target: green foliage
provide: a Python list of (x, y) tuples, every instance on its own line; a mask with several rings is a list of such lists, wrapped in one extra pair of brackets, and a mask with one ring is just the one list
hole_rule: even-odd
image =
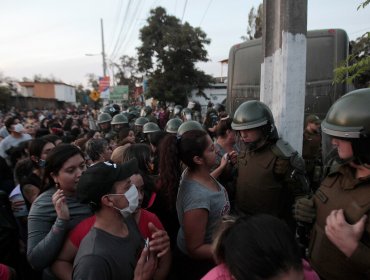
[(370, 86), (370, 32), (368, 32), (363, 35), (355, 40), (350, 42), (352, 49), (352, 53), (348, 57), (339, 67), (334, 70), (334, 83), (346, 83), (353, 84), (357, 88), (362, 88)]
[(365, 1), (358, 6), (357, 9), (358, 10), (361, 8), (365, 8), (369, 3), (370, 5), (370, 0), (367, 0)]
[(47, 83), (62, 82), (61, 80), (57, 78), (52, 75), (48, 76), (50, 77), (45, 77), (40, 74), (35, 74), (33, 78), (33, 82), (42, 82)]
[[(334, 83), (346, 83), (353, 84), (355, 88), (359, 88), (370, 87), (370, 32), (367, 32), (355, 40), (350, 42), (352, 49), (351, 53), (348, 57), (338, 68), (334, 69)], [(356, 9), (364, 8), (370, 4), (370, 0), (366, 0), (359, 5)]]
[(248, 15), (248, 17), (247, 36), (242, 36), (241, 39), (245, 41), (256, 39), (262, 37), (263, 19), (263, 3), (261, 3), (256, 10), (253, 5)]
[(93, 90), (98, 91), (99, 87), (99, 79), (95, 74), (91, 73), (89, 73), (88, 75), (87, 73), (88, 80), (88, 84)]
[(138, 62), (139, 70), (146, 73), (148, 77), (148, 88), (147, 97), (153, 97), (161, 101), (174, 102), (178, 104), (185, 104), (188, 96), (193, 88), (197, 88), (201, 92), (209, 83), (212, 78), (196, 68), (194, 64), (198, 61), (208, 61), (207, 56), (207, 52), (204, 47), (205, 44), (209, 44), (210, 42), (205, 33), (199, 28), (195, 28), (186, 23), (182, 24), (178, 18), (166, 14), (166, 10), (160, 6), (150, 12), (150, 16), (147, 20), (147, 25), (140, 30), (140, 37), (142, 44), (138, 49)]
[(127, 56), (128, 55), (124, 55), (120, 57), (120, 63), (114, 63), (114, 65), (113, 65), (118, 71), (115, 75), (116, 80), (118, 85), (128, 85), (129, 87), (129, 95), (133, 94), (135, 90), (135, 83), (142, 80), (142, 76), (139, 71), (138, 68), (138, 63), (136, 58)]
[(1, 109), (5, 109), (7, 104), (11, 103), (10, 102), (11, 95), (11, 91), (9, 87), (7, 86), (0, 86), (0, 107)]
[(83, 85), (80, 84), (75, 86), (76, 96), (76, 101), (82, 105), (84, 105), (88, 104), (89, 99), (88, 97), (91, 92), (88, 90), (84, 89)]

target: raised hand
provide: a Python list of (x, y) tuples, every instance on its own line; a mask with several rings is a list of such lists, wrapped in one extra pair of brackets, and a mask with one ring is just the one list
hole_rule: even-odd
[(364, 231), (365, 223), (367, 218), (366, 214), (356, 223), (352, 225), (346, 222), (342, 208), (338, 210), (333, 210), (327, 218), (326, 221), (325, 232), (330, 241), (349, 258), (352, 255), (358, 246), (359, 241)]
[(66, 202), (66, 198), (64, 194), (63, 190), (59, 189), (53, 194), (52, 199), (52, 201), (56, 211), (57, 215), (58, 218), (61, 219), (65, 220), (69, 220), (70, 217), (69, 210), (68, 206)]
[(158, 263), (158, 259), (155, 255), (155, 253), (150, 251), (147, 247), (145, 247), (142, 252), (140, 257), (137, 263), (134, 273), (134, 280), (142, 280), (153, 279), (153, 276), (157, 268)]
[(149, 247), (151, 252), (153, 252), (157, 253), (157, 257), (159, 258), (169, 252), (170, 248), (170, 240), (168, 235), (166, 231), (156, 228), (154, 224), (149, 222), (148, 227), (152, 234), (152, 236), (151, 234), (152, 239), (149, 243)]

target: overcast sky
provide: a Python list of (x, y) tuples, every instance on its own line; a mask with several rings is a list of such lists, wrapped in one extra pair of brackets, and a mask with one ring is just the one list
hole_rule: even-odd
[[(199, 68), (214, 76), (220, 76), (221, 70), (220, 60), (227, 58), (231, 46), (241, 41), (240, 37), (246, 34), (247, 20), (248, 13), (252, 6), (257, 7), (261, 0), (62, 0), (2, 0), (0, 12), (0, 75), (20, 79), (24, 77), (32, 78), (36, 74), (40, 74), (45, 77), (53, 76), (69, 84), (86, 84), (86, 73), (102, 74), (100, 19), (104, 20), (104, 31), (107, 58), (117, 61), (118, 57), (124, 54), (132, 56), (136, 55), (135, 48), (141, 43), (138, 39), (139, 29), (145, 25), (150, 9), (159, 6), (165, 7), (167, 13), (189, 22), (193, 26), (200, 26), (212, 41), (207, 47), (210, 62), (198, 64)], [(357, 11), (357, 6), (365, 0), (308, 0), (308, 30), (331, 28), (340, 28), (346, 30), (350, 39), (355, 39), (366, 31), (370, 31), (370, 7)], [(94, 56), (85, 56), (89, 54), (98, 54)], [(226, 74), (225, 67), (222, 72)]]

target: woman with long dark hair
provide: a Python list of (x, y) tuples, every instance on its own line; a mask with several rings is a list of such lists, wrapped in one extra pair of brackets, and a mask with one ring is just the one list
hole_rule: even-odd
[[(177, 237), (177, 244), (178, 252), (176, 264), (177, 279), (198, 279), (214, 265), (211, 248), (212, 236), (214, 230), (218, 222), (223, 215), (229, 213), (230, 205), (227, 193), (224, 187), (214, 178), (210, 175), (211, 169), (214, 166), (216, 157), (214, 145), (209, 135), (205, 131), (199, 130), (190, 130), (179, 136), (169, 135), (164, 138), (161, 144), (167, 149), (161, 149), (160, 168), (160, 175), (163, 191), (168, 194), (168, 199), (172, 204), (177, 193), (176, 208), (180, 226)], [(181, 162), (187, 167), (181, 175), (181, 170), (180, 164)]]
[(78, 202), (76, 195), (76, 186), (82, 173), (86, 168), (84, 155), (78, 147), (68, 144), (61, 144), (54, 148), (48, 155), (46, 159), (44, 178), (40, 196), (33, 203), (29, 214), (28, 223), (28, 240), (27, 257), (32, 267), (37, 270), (44, 270), (44, 277), (51, 277), (50, 271), (46, 269), (55, 259), (62, 247), (65, 238), (70, 229), (85, 218), (91, 215), (91, 211), (88, 206)]

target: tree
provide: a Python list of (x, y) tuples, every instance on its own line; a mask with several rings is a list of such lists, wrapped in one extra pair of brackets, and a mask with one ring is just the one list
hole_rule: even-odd
[(94, 74), (93, 73), (89, 73), (88, 75), (87, 73), (88, 81), (88, 86), (89, 86), (94, 89), (92, 90), (98, 91), (99, 87), (99, 81), (98, 77)]
[(248, 17), (247, 36), (242, 36), (241, 39), (245, 41), (256, 39), (262, 37), (263, 19), (263, 3), (261, 3), (256, 10), (253, 5), (248, 15)]
[(142, 76), (138, 69), (138, 62), (136, 58), (125, 55), (124, 55), (120, 57), (120, 64), (116, 63), (114, 63), (114, 67), (118, 69), (118, 73), (115, 74), (115, 78), (116, 78), (118, 82), (116, 83), (119, 85), (128, 85), (129, 89), (129, 95), (133, 94), (135, 90), (136, 84), (138, 81), (142, 82)]
[[(366, 32), (366, 33), (359, 37), (355, 41), (351, 41), (350, 44), (351, 53), (348, 57), (338, 68), (334, 69), (334, 83), (346, 83), (353, 84), (355, 88), (359, 88), (370, 87), (370, 32)], [(370, 0), (366, 0), (358, 6), (357, 10), (358, 9), (366, 7), (370, 2)]]
[(195, 64), (198, 61), (208, 61), (207, 56), (207, 52), (204, 46), (210, 42), (205, 33), (199, 28), (195, 28), (186, 23), (182, 24), (180, 20), (176, 17), (167, 15), (165, 9), (160, 6), (150, 11), (150, 16), (147, 20), (147, 25), (140, 30), (140, 37), (142, 44), (138, 49), (138, 62), (139, 70), (146, 73), (148, 80), (148, 88), (147, 97), (153, 97), (163, 102), (173, 102), (184, 105), (192, 89), (197, 88), (199, 93), (202, 93), (204, 88), (210, 83), (211, 77), (207, 75), (202, 71), (196, 69)]
[(0, 109), (2, 110), (6, 110), (7, 108), (7, 104), (11, 103), (10, 102), (11, 95), (11, 91), (9, 87), (10, 86), (8, 86), (1, 84), (0, 87)]
[(48, 77), (44, 77), (40, 74), (35, 74), (33, 78), (33, 82), (43, 82), (50, 83), (59, 82), (63, 82), (60, 79), (56, 78), (52, 75), (51, 75)]

